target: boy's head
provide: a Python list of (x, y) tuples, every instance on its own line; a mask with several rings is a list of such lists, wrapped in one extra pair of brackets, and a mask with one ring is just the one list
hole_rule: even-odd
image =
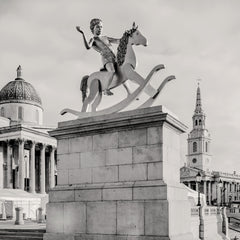
[(95, 18), (91, 20), (90, 23), (90, 29), (93, 34), (94, 32), (94, 28), (97, 24), (98, 25), (102, 24), (102, 20), (97, 18)]

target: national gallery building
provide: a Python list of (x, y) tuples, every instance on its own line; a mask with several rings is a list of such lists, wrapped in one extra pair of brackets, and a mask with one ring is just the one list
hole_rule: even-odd
[(53, 130), (53, 127), (48, 127), (43, 125), (43, 109), (41, 99), (34, 87), (23, 79), (20, 65), (17, 70), (17, 76), (15, 80), (11, 81), (2, 88), (0, 92), (0, 189), (20, 189), (32, 193), (39, 193), (43, 194), (47, 193), (49, 189), (55, 186), (56, 182), (56, 153), (57, 143), (56, 139), (49, 136), (48, 131)]
[[(240, 200), (240, 175), (237, 175), (236, 172), (230, 173), (221, 172), (212, 170), (211, 167), (212, 156), (211, 155), (211, 138), (209, 133), (205, 125), (206, 120), (206, 116), (202, 109), (200, 87), (198, 86), (197, 90), (196, 105), (193, 117), (192, 116), (193, 123), (193, 127), (192, 131), (188, 134), (188, 148), (187, 163), (180, 170), (181, 181), (190, 188), (205, 194), (207, 203), (209, 205), (227, 205), (232, 202)], [(195, 176), (199, 175), (200, 178)]]

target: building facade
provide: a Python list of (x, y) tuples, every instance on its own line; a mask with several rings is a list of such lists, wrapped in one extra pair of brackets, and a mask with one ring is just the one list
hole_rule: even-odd
[[(187, 163), (180, 170), (181, 181), (190, 188), (205, 194), (206, 196), (206, 200), (208, 205), (227, 205), (234, 201), (240, 200), (240, 175), (237, 175), (236, 172), (232, 173), (228, 173), (216, 171), (212, 170), (211, 165), (212, 161), (211, 148), (211, 137), (207, 128), (206, 127), (206, 116), (202, 108), (202, 104), (201, 97), (200, 87), (198, 86), (197, 90), (195, 110), (192, 119), (193, 123), (193, 127), (191, 132), (189, 133), (187, 141), (188, 141), (188, 146)], [(197, 182), (196, 174), (201, 173), (201, 181)]]
[(19, 66), (17, 70), (17, 78), (9, 83), (1, 89), (0, 94), (0, 188), (17, 189), (21, 189), (33, 193), (38, 193), (45, 194), (51, 188), (55, 186), (56, 182), (56, 153), (57, 143), (56, 139), (49, 136), (48, 131), (53, 130), (53, 127), (48, 127), (43, 125), (43, 109), (41, 99), (34, 87), (23, 79), (21, 66)]

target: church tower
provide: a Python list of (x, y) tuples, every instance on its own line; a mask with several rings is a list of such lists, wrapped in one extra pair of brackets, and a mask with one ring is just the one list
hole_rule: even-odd
[(210, 171), (211, 161), (210, 146), (211, 140), (210, 135), (208, 131), (205, 126), (206, 116), (202, 110), (201, 95), (199, 84), (198, 85), (196, 99), (196, 105), (193, 117), (192, 116), (193, 124), (193, 128), (191, 132), (189, 133), (188, 138), (188, 153), (187, 157), (188, 167), (192, 167), (206, 171)]

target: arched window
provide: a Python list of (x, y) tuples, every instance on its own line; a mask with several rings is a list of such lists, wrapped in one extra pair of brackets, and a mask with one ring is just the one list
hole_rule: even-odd
[(39, 123), (39, 112), (40, 111), (36, 110), (35, 115), (36, 122)]
[(5, 111), (4, 107), (1, 107), (1, 116), (4, 117), (5, 117)]
[(199, 125), (202, 125), (202, 122), (200, 118), (199, 123)]
[(198, 121), (196, 119), (195, 121), (195, 126), (199, 125), (198, 124)]
[(206, 142), (205, 145), (205, 151), (208, 152), (208, 142)]
[(197, 142), (193, 142), (193, 152), (197, 152)]
[(19, 120), (23, 120), (24, 110), (23, 112), (23, 107), (19, 106), (18, 109), (18, 118)]

